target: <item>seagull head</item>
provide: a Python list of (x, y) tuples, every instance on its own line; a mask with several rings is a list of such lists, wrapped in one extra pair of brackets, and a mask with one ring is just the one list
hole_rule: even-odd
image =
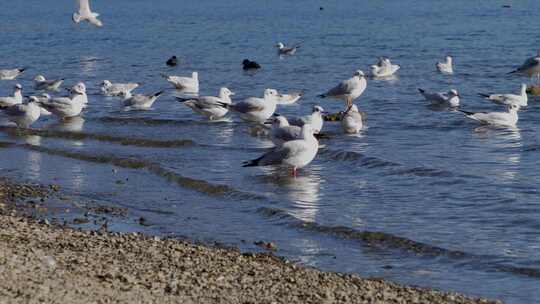
[(15, 91), (21, 91), (22, 90), (22, 86), (18, 83), (14, 86)]
[(272, 98), (277, 96), (278, 94), (277, 90), (273, 89), (265, 89), (264, 93), (264, 97), (267, 98)]
[(46, 78), (42, 75), (38, 75), (34, 77), (34, 81), (39, 82), (47, 81), (46, 80)]
[(457, 90), (453, 89), (452, 88), (449, 92), (450, 95), (460, 97), (460, 96)]
[(222, 87), (220, 90), (220, 95), (232, 96), (236, 94), (235, 93), (231, 91), (227, 88), (226, 87)]
[(280, 42), (279, 41), (276, 45), (277, 48), (280, 49), (284, 48), (284, 44)]
[(512, 104), (508, 106), (508, 111), (511, 112), (518, 112), (516, 111), (520, 110), (520, 106), (516, 104)]
[(38, 98), (35, 96), (30, 96), (28, 97), (28, 101), (29, 105), (31, 103), (35, 103), (39, 102)]
[(322, 107), (317, 105), (313, 107), (312, 110), (313, 113), (317, 113), (324, 114), (326, 113)]
[(353, 76), (356, 76), (361, 78), (365, 76), (363, 72), (364, 71), (359, 70), (355, 71), (355, 72)]
[(246, 59), (245, 58), (242, 62), (242, 63), (244, 66), (249, 64), (250, 62), (250, 60)]
[(103, 87), (108, 87), (112, 86), (112, 83), (108, 80), (103, 80), (101, 84)]
[(73, 86), (70, 91), (73, 92), (77, 93), (78, 94), (82, 94), (80, 95), (86, 94), (86, 87), (84, 83), (80, 82)]
[(197, 79), (198, 79), (198, 72), (194, 71), (193, 73), (192, 71), (192, 78)]

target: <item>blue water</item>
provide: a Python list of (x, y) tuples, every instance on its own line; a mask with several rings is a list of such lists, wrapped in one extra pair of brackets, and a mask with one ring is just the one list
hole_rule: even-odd
[[(41, 132), (23, 135), (1, 128), (0, 141), (13, 144), (2, 149), (0, 164), (3, 174), (35, 182), (60, 184), (65, 194), (80, 205), (92, 202), (128, 208), (129, 219), (110, 224), (113, 230), (138, 230), (236, 246), (246, 250), (261, 250), (252, 243), (259, 240), (272, 241), (279, 247), (277, 254), (322, 269), (386, 278), (399, 282), (501, 299), (508, 303), (531, 303), (540, 298), (540, 192), (540, 148), (537, 99), (530, 97), (529, 106), (521, 111), (517, 129), (482, 128), (455, 112), (432, 110), (415, 90), (420, 87), (430, 90), (459, 89), (464, 110), (505, 110), (476, 97), (477, 92), (513, 92), (528, 78), (506, 74), (538, 50), (539, 4), (535, 1), (514, 1), (508, 10), (495, 1), (307, 1), (189, 1), (97, 0), (92, 3), (105, 25), (102, 29), (72, 24), (73, 0), (26, 0), (0, 4), (0, 68), (30, 67), (18, 80), (31, 95), (31, 79), (38, 73), (50, 78), (65, 77), (67, 85), (82, 81), (88, 86), (90, 105), (82, 118), (65, 125), (47, 117), (33, 126)], [(338, 123), (327, 123), (323, 131), (329, 135), (314, 162), (293, 179), (276, 169), (240, 168), (241, 162), (258, 156), (272, 145), (266, 136), (252, 136), (251, 126), (232, 116), (229, 122), (208, 123), (174, 100), (174, 93), (159, 73), (186, 75), (197, 69), (201, 83), (201, 94), (215, 94), (222, 85), (236, 92), (235, 100), (260, 95), (265, 88), (306, 91), (298, 105), (277, 108), (285, 115), (309, 113), (315, 103), (334, 113), (342, 108), (342, 103), (315, 97), (359, 69), (365, 70), (383, 54), (402, 66), (394, 81), (368, 80), (368, 88), (356, 104), (367, 114), (367, 127), (357, 136), (342, 135)], [(97, 95), (101, 80), (142, 82), (139, 93), (167, 89), (167, 94), (156, 102), (151, 112), (121, 112), (118, 100)], [(447, 54), (454, 56), (456, 73), (450, 77), (436, 73), (433, 65)], [(279, 59), (273, 46), (279, 41), (303, 44), (295, 56)], [(255, 74), (242, 72), (240, 62), (245, 58), (256, 60), (264, 67)], [(183, 60), (177, 68), (167, 68), (163, 62), (174, 53)], [(0, 95), (10, 95), (14, 81), (1, 81)], [(140, 227), (135, 219), (145, 216), (152, 226)], [(135, 139), (122, 145), (118, 139)], [(194, 141), (185, 146), (176, 140)]]

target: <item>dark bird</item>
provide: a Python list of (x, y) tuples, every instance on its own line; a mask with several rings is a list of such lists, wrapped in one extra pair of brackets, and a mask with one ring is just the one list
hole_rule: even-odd
[(167, 66), (173, 67), (177, 65), (178, 64), (178, 60), (176, 56), (173, 56), (166, 61)]
[(249, 59), (244, 59), (242, 63), (243, 66), (243, 70), (258, 69), (262, 68), (261, 67), (257, 62), (248, 60)]

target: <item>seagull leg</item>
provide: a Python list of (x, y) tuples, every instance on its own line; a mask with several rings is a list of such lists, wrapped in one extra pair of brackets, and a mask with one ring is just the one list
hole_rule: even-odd
[(293, 167), (291, 172), (291, 176), (296, 177), (297, 177), (297, 168), (295, 167)]
[(350, 97), (347, 97), (347, 106), (348, 108), (352, 107), (352, 97), (348, 96)]

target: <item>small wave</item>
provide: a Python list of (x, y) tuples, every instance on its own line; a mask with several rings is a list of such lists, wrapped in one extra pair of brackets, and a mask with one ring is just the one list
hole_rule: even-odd
[(97, 118), (95, 119), (102, 123), (121, 124), (130, 124), (153, 125), (157, 126), (162, 125), (189, 125), (202, 124), (206, 125), (210, 123), (226, 123), (230, 124), (231, 122), (227, 120), (217, 121), (190, 120), (161, 119), (142, 117), (120, 117), (106, 116)]
[(391, 162), (386, 160), (374, 157), (369, 157), (357, 152), (339, 150), (321, 149), (319, 156), (326, 158), (333, 161), (358, 161), (361, 166), (365, 166), (369, 168), (384, 167), (391, 166), (401, 166), (400, 164)]
[(235, 200), (263, 200), (267, 201), (266, 197), (251, 193), (241, 191), (226, 185), (213, 184), (206, 181), (183, 176), (163, 167), (159, 164), (144, 160), (132, 158), (127, 158), (110, 155), (96, 155), (49, 148), (27, 144), (19, 145), (26, 149), (43, 153), (96, 163), (110, 164), (119, 167), (133, 169), (144, 169), (182, 187), (196, 191), (208, 195), (222, 197)]
[(414, 256), (433, 257), (431, 258), (444, 257), (448, 258), (452, 261), (457, 261), (462, 265), (468, 265), (474, 268), (480, 268), (485, 270), (505, 272), (531, 277), (540, 278), (540, 269), (532, 267), (524, 267), (509, 265), (499, 261), (501, 257), (485, 255), (478, 255), (456, 250), (452, 250), (420, 242), (383, 232), (373, 231), (359, 231), (349, 227), (341, 226), (327, 226), (312, 222), (302, 220), (281, 209), (262, 207), (256, 210), (258, 213), (281, 222), (285, 222), (290, 227), (301, 230), (335, 236), (339, 238), (357, 241), (363, 245), (370, 248), (381, 250), (395, 249), (414, 254)]
[(104, 134), (100, 134), (79, 132), (74, 132), (54, 130), (24, 129), (19, 129), (12, 127), (0, 127), (0, 131), (8, 134), (12, 136), (38, 136), (52, 138), (56, 138), (72, 140), (91, 140), (111, 142), (123, 145), (146, 147), (164, 148), (179, 147), (183, 146), (194, 145), (195, 141), (182, 139), (178, 140), (159, 140), (139, 138), (121, 137), (113, 136)]

